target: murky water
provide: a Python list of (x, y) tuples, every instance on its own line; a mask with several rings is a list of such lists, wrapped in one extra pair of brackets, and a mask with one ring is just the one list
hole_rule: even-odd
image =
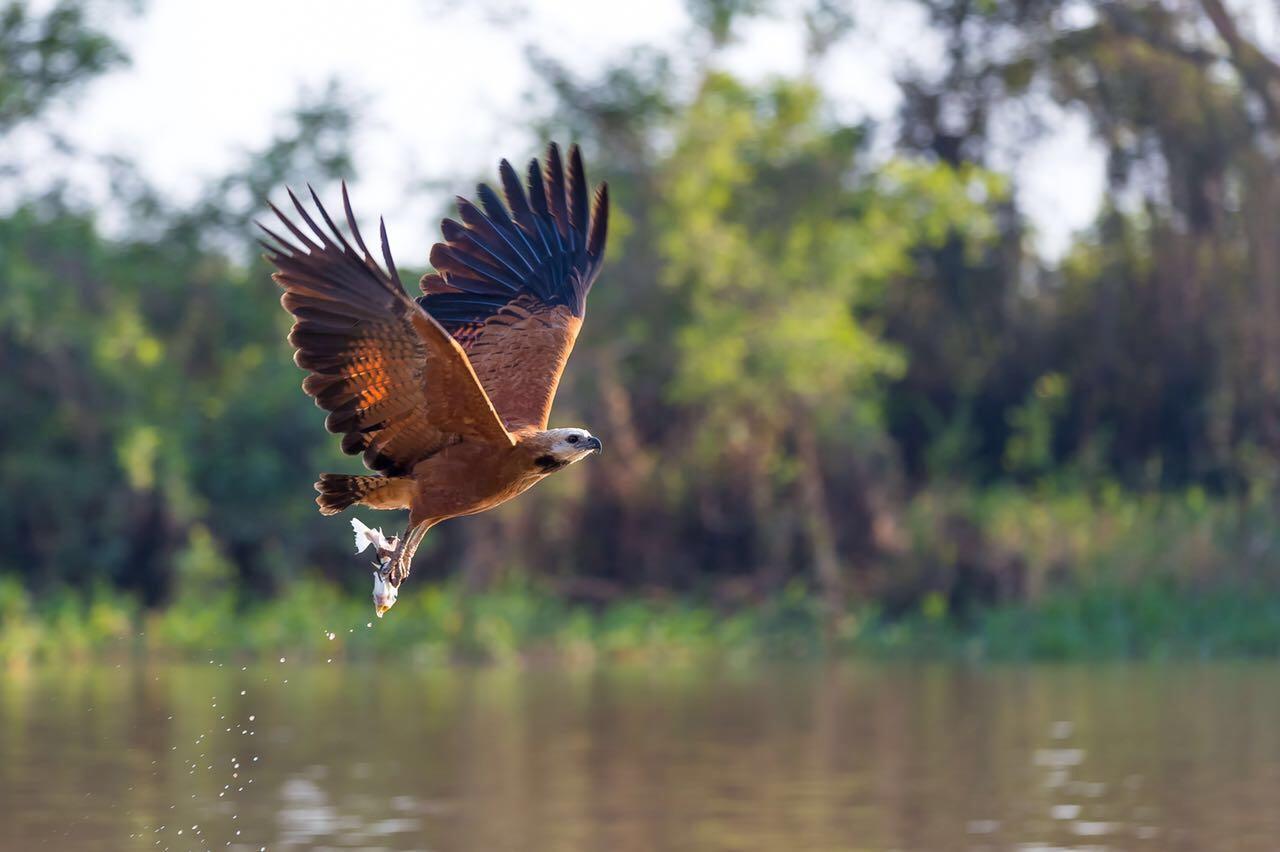
[(905, 666), (795, 666), (752, 670), (444, 671), (285, 663), (267, 666), (88, 668), (0, 676), (0, 848), (22, 850), (341, 848), (459, 850), (1005, 850), (1280, 850), (1280, 665), (967, 669)]

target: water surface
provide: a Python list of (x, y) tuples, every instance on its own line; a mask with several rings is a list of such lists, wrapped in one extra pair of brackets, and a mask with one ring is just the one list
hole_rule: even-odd
[(598, 850), (610, 852), (669, 850), (1272, 850), (1280, 848), (1280, 666), (1260, 664), (965, 669), (940, 666), (780, 666), (755, 669), (427, 670), (397, 665), (300, 665), (288, 661), (267, 666), (90, 667), (0, 675), (0, 848), (20, 850), (339, 848), (457, 850)]

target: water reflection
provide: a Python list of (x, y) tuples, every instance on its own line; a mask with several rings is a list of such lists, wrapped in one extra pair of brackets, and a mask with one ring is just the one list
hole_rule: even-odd
[(1280, 673), (1270, 666), (1060, 668), (971, 670), (936, 667), (779, 667), (760, 670), (424, 671), (392, 667), (283, 664), (265, 666), (89, 668), (0, 677), (0, 849), (337, 848), (465, 850), (1123, 850), (1276, 849), (1280, 828)]

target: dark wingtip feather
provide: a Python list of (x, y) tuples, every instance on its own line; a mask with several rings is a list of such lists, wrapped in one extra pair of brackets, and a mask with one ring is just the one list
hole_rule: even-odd
[[(286, 191), (300, 216), (323, 245), (330, 241), (324, 232), (313, 219), (291, 188), (286, 187)], [(313, 252), (322, 251), (322, 245), (317, 245), (309, 239), (286, 218), (282, 218), (286, 226), (307, 244), (308, 249)], [(312, 190), (312, 196), (316, 201), (322, 215), (327, 219), (324, 209), (319, 203), (318, 199)]]
[(366, 259), (371, 258), (371, 254), (364, 242), (358, 228), (351, 204), (347, 185), (344, 178), (341, 182), (341, 192), (345, 215), (347, 220), (348, 226)]
[(325, 235), (318, 229), (298, 197), (291, 187), (286, 186), (286, 192), (297, 211), (316, 233), (316, 235), (323, 239)]
[(465, 225), (451, 218), (446, 218), (441, 221), (440, 229), (442, 234), (447, 242), (455, 242), (464, 239), (467, 233)]
[(379, 223), (381, 245), (383, 256), (388, 273), (392, 283), (402, 291), (403, 286), (400, 281), (398, 273), (390, 251), (389, 242), (384, 219), (380, 216)]
[(593, 195), (587, 180), (582, 149), (576, 145), (568, 146), (566, 163), (561, 147), (553, 141), (547, 145), (545, 159), (531, 158), (523, 178), (506, 158), (499, 162), (500, 184), (477, 186), (475, 203), (458, 197), (459, 222), (446, 219), (440, 226), (445, 240), (431, 248), (431, 263), (435, 270), (419, 282), (424, 295), (419, 301), (451, 330), (456, 333), (483, 321), (514, 296), (529, 296), (549, 305), (566, 305), (581, 317), (586, 294), (599, 271), (607, 235), (608, 193), (603, 183)]
[(581, 234), (586, 232), (588, 225), (588, 187), (580, 147), (575, 144), (570, 147), (568, 184), (569, 216), (573, 229)]
[[(308, 183), (307, 187), (316, 207), (322, 218), (344, 250), (352, 254), (356, 253), (347, 241), (340, 229), (338, 228), (323, 205), (314, 189)], [(316, 226), (312, 224), (313, 229)]]
[(530, 212), (529, 203), (516, 172), (508, 160), (502, 159), (499, 165), (499, 173), (507, 205), (516, 221), (527, 228), (533, 228), (528, 219)]
[(511, 220), (507, 209), (495, 191), (488, 184), (482, 183), (477, 186), (477, 194), (486, 215), (499, 227), (510, 227)]
[(609, 213), (609, 195), (607, 182), (602, 182), (596, 190), (592, 207), (590, 231), (587, 242), (587, 250), (590, 255), (597, 257), (602, 255), (606, 244)]
[(274, 254), (278, 256), (292, 256), (297, 249), (289, 242), (259, 221), (254, 220), (253, 224), (270, 238), (275, 241), (275, 245), (258, 238), (258, 242)]
[(526, 184), (531, 206), (537, 215), (544, 216), (548, 214), (548, 208), (543, 175), (539, 161), (536, 157), (531, 159), (527, 167)]
[[(320, 246), (314, 242), (302, 231), (273, 203), (268, 201), (268, 207), (293, 235), (298, 238), (306, 249), (313, 252), (320, 250)], [(290, 254), (296, 253), (296, 247), (287, 241), (282, 241), (283, 245), (291, 249)], [(293, 197), (291, 191), (289, 196)]]
[(545, 189), (548, 206), (562, 235), (567, 236), (572, 240), (572, 230), (568, 215), (564, 167), (559, 148), (555, 142), (550, 142), (546, 151), (547, 169), (545, 180)]

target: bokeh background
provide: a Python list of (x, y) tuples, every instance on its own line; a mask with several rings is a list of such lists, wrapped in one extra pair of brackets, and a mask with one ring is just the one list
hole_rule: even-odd
[[(0, 850), (307, 849), (667, 852), (1110, 850), (1274, 852), (1280, 831), (1280, 108), (1280, 4), (1273, 0), (468, 0), (219, 0), (0, 0)], [(553, 140), (582, 145), (591, 179), (612, 184), (610, 252), (552, 418), (600, 434), (607, 450), (498, 510), (433, 529), (393, 611), (373, 617), (367, 558), (353, 555), (348, 517), (321, 518), (310, 486), (319, 471), (358, 472), (302, 389), (252, 221), (306, 183), (333, 202), (344, 178), (366, 230), (385, 214), (398, 266), (412, 292), (453, 198)], [(402, 513), (361, 512), (364, 521), (398, 531)]]
[[(809, 655), (848, 651), (1001, 657), (1272, 655), (1280, 647), (1280, 8), (1268, 0), (694, 0), (633, 4), (550, 2), (218, 3), (5, 0), (0, 6), (0, 655), (9, 664), (139, 650), (198, 658), (211, 648), (411, 651), (432, 658), (704, 652)], [(536, 156), (549, 138), (582, 145), (592, 181), (609, 180), (615, 208), (607, 263), (552, 418), (599, 433), (609, 450), (498, 511), (438, 527), (424, 543), (407, 593), (380, 631), (327, 640), (322, 621), (364, 621), (368, 582), (344, 518), (321, 518), (311, 500), (316, 472), (359, 470), (324, 430), (283, 339), (289, 325), (252, 238), (267, 201), (310, 182), (327, 199), (346, 178), (363, 222), (385, 213), (406, 286), (412, 291), (453, 196), (494, 177), (497, 159)], [(365, 511), (364, 520), (397, 530), (404, 519)]]

